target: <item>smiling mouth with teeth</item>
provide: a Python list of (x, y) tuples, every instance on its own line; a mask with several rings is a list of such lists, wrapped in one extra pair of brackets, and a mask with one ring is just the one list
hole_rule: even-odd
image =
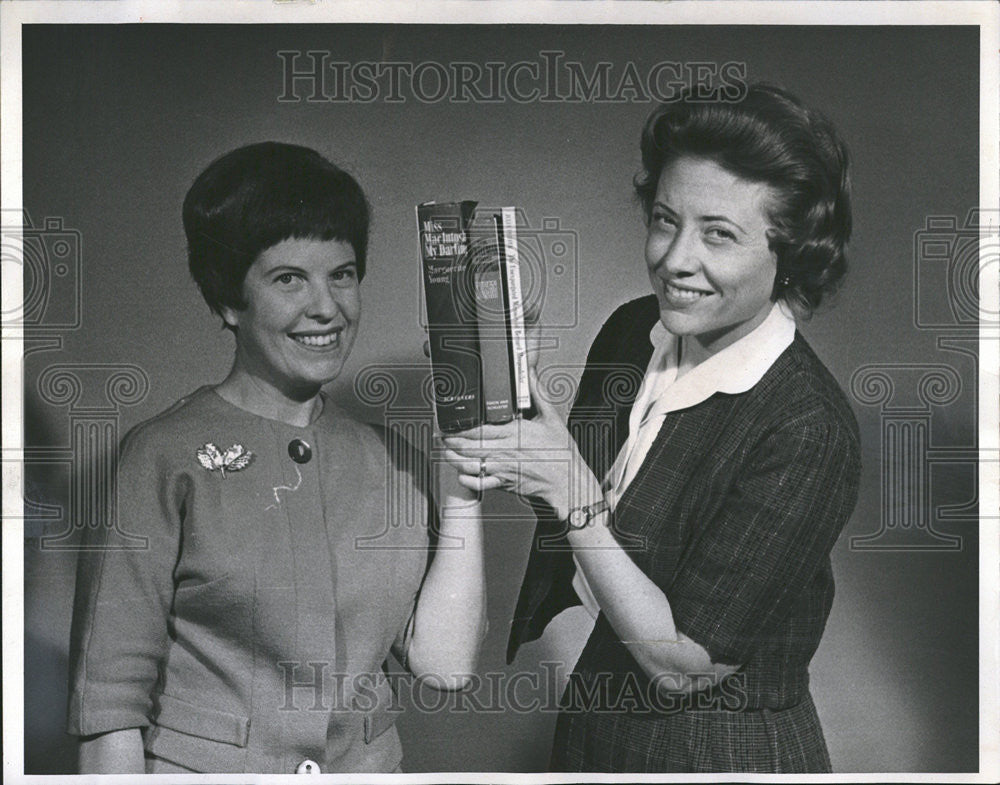
[(298, 343), (305, 346), (317, 348), (327, 348), (333, 346), (339, 345), (340, 330), (335, 332), (322, 335), (292, 335), (292, 338)]
[(676, 300), (688, 302), (692, 302), (708, 296), (713, 292), (700, 291), (686, 288), (681, 288), (665, 282), (664, 289), (667, 295)]

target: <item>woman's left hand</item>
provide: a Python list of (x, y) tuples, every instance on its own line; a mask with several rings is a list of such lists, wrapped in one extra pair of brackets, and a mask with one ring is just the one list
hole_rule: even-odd
[(552, 506), (561, 519), (568, 515), (571, 497), (593, 496), (595, 485), (599, 496), (599, 484), (584, 462), (558, 411), (547, 401), (537, 394), (538, 378), (532, 368), (528, 374), (537, 415), (531, 420), (515, 420), (505, 425), (486, 425), (454, 435), (444, 435), (445, 450), (444, 456), (459, 472), (458, 481), (467, 488), (480, 491), (502, 488), (526, 497), (540, 498)]

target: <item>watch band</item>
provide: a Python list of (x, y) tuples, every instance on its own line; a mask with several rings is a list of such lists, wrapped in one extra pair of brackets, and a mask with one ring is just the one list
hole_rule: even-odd
[(567, 517), (567, 522), (571, 530), (577, 530), (585, 528), (591, 524), (594, 518), (604, 512), (610, 510), (610, 506), (604, 498), (595, 503), (571, 509)]

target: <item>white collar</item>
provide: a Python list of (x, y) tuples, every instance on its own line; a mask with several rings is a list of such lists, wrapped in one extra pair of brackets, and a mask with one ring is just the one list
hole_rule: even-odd
[[(782, 301), (773, 306), (764, 321), (748, 334), (703, 361), (669, 385), (650, 410), (649, 416), (690, 407), (705, 400), (716, 392), (731, 394), (746, 392), (756, 385), (781, 354), (793, 341), (796, 328), (794, 317)], [(655, 348), (653, 353), (668, 351), (673, 353), (673, 362), (676, 362), (676, 337), (667, 331), (658, 320), (650, 332), (650, 339)]]

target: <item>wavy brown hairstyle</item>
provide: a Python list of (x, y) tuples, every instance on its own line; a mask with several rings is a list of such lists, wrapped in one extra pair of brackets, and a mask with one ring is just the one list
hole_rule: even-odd
[(846, 250), (852, 227), (847, 149), (830, 122), (788, 92), (769, 84), (750, 85), (746, 97), (737, 102), (699, 101), (687, 93), (680, 101), (659, 106), (648, 117), (641, 139), (643, 169), (634, 179), (635, 192), (642, 205), (648, 222), (662, 168), (681, 157), (694, 157), (713, 161), (737, 177), (770, 186), (776, 195), (769, 209), (769, 246), (778, 259), (773, 297), (786, 300), (800, 315), (808, 316), (837, 288), (847, 271)]

